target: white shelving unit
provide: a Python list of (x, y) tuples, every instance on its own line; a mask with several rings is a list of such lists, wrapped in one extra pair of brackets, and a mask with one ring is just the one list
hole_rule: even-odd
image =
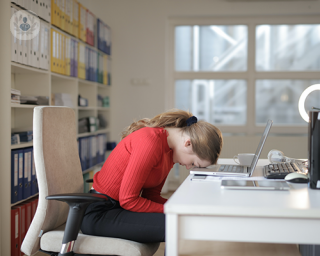
[[(10, 87), (21, 91), (21, 95), (28, 96), (44, 96), (49, 98), (49, 105), (53, 105), (52, 99), (52, 95), (56, 93), (67, 93), (71, 95), (73, 106), (76, 116), (76, 120), (81, 118), (102, 115), (107, 122), (107, 127), (91, 133), (78, 133), (78, 138), (104, 133), (107, 134), (107, 140), (110, 136), (110, 131), (109, 127), (111, 122), (110, 107), (104, 107), (98, 106), (98, 101), (97, 97), (99, 93), (103, 97), (107, 96), (111, 98), (111, 86), (55, 73), (49, 70), (45, 70), (25, 65), (11, 61), (11, 82), (5, 85), (6, 91), (10, 91)], [(33, 119), (33, 109), (38, 105), (27, 105), (23, 104), (9, 103), (9, 109), (11, 109), (11, 114), (6, 114), (6, 120), (11, 120), (1, 128), (1, 132), (6, 131), (5, 138), (8, 143), (10, 138), (9, 129), (32, 129)], [(7, 204), (11, 201), (10, 194), (11, 196), (10, 186), (11, 182), (6, 182), (9, 184), (2, 188), (2, 193), (5, 189), (7, 195), (2, 197), (1, 203), (5, 203), (7, 206), (1, 209), (4, 214), (1, 215), (1, 233), (9, 237), (9, 240), (1, 239), (2, 243), (0, 255), (9, 255), (10, 247), (10, 208), (20, 203), (38, 196), (38, 194), (32, 196), (28, 198), (13, 204)], [(11, 177), (10, 158), (11, 154), (11, 150), (29, 147), (33, 147), (33, 142), (28, 142), (9, 146), (5, 143), (0, 146), (1, 151), (5, 151), (7, 161), (1, 165), (7, 169), (2, 171), (7, 173), (2, 177), (9, 181)], [(78, 107), (78, 95), (84, 98), (88, 99), (88, 107)], [(15, 5), (6, 3), (0, 11), (0, 13), (9, 12), (10, 5), (16, 7)], [(102, 162), (88, 169), (83, 171), (83, 174), (87, 173), (102, 166)], [(12, 58), (8, 49), (8, 53), (5, 59), (6, 63)], [(58, 31), (59, 28), (52, 26), (49, 22), (48, 25)], [(49, 40), (49, 52), (51, 52), (51, 40)], [(8, 33), (8, 41), (11, 38)], [(8, 15), (5, 16), (7, 22)], [(1, 99), (6, 98), (1, 95)], [(5, 91), (1, 89), (1, 93)], [(89, 45), (90, 48), (95, 48)], [(69, 36), (74, 38), (71, 34)], [(6, 245), (2, 242), (6, 242)]]

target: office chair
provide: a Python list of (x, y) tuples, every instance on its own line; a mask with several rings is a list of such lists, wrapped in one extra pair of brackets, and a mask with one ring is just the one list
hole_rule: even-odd
[(153, 243), (145, 244), (116, 238), (92, 236), (79, 233), (82, 220), (87, 206), (91, 203), (99, 201), (107, 200), (104, 196), (96, 194), (84, 193), (83, 179), (78, 150), (77, 139), (76, 120), (74, 110), (66, 107), (58, 107), (47, 106), (43, 107), (35, 107), (33, 121), (33, 134), (34, 158), (39, 189), (39, 200), (37, 209), (33, 220), (22, 244), (21, 251), (27, 255), (31, 255), (35, 253), (39, 250), (50, 255), (66, 256), (79, 255), (103, 255), (152, 256), (157, 250), (160, 243)]

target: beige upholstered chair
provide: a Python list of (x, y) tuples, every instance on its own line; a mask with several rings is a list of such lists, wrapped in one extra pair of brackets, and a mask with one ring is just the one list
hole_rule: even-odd
[[(85, 209), (92, 202), (97, 201), (106, 200), (103, 196), (94, 194), (83, 193), (83, 178), (78, 151), (77, 140), (76, 122), (74, 110), (66, 107), (36, 107), (34, 111), (33, 124), (35, 165), (39, 188), (39, 200), (38, 207), (33, 220), (24, 240), (21, 247), (22, 252), (27, 255), (31, 255), (40, 250), (51, 255), (61, 255), (70, 256), (75, 254), (106, 255), (151, 256), (157, 251), (160, 243), (144, 244), (122, 239), (92, 236), (79, 233), (79, 230)], [(80, 217), (74, 217), (79, 213)], [(47, 200), (46, 198), (55, 200)]]

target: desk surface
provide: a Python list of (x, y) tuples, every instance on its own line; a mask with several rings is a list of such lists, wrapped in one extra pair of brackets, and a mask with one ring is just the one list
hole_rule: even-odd
[[(307, 188), (307, 184), (290, 184), (291, 189), (288, 191), (261, 191), (239, 190), (224, 190), (220, 188), (221, 181), (191, 181), (192, 174), (189, 176), (172, 196), (165, 205), (164, 210), (165, 214), (194, 215), (228, 216), (249, 217), (273, 217), (296, 218), (309, 218), (320, 219), (320, 191)], [(253, 176), (262, 176), (262, 167), (270, 162), (266, 159), (260, 159)], [(218, 163), (222, 164), (233, 163), (233, 159), (220, 159)]]

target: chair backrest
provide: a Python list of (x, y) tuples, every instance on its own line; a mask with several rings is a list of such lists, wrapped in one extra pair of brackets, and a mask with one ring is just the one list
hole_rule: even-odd
[(48, 106), (46, 107), (35, 107), (33, 119), (33, 141), (35, 166), (39, 190), (39, 200), (37, 209), (35, 215), (21, 247), (22, 252), (28, 255), (32, 254), (39, 250), (40, 246), (40, 238), (41, 234), (51, 230), (65, 223), (68, 212), (68, 204), (53, 200), (46, 200), (45, 196), (64, 193), (83, 193), (83, 179), (77, 144), (77, 135), (75, 113), (73, 109), (65, 107), (58, 107)]

